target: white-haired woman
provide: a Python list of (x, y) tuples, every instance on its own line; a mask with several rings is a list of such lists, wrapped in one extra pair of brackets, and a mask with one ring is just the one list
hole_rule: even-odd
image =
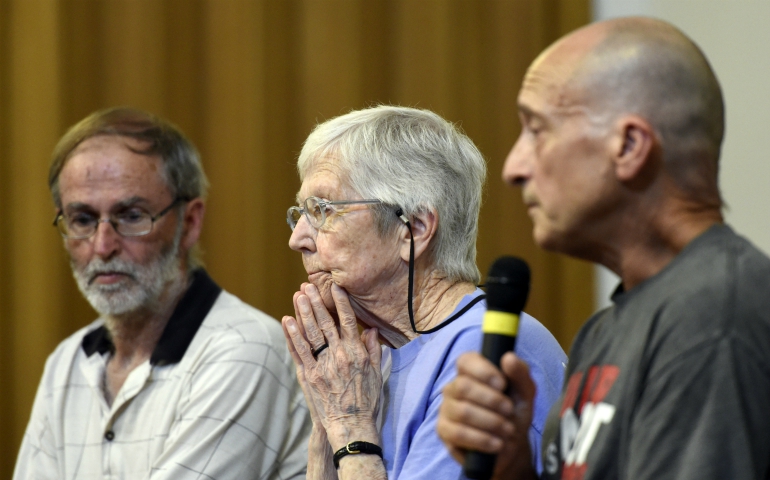
[[(301, 253), (309, 279), (294, 296), (295, 317), (284, 317), (282, 323), (314, 423), (309, 449), (308, 478), (390, 479), (462, 478), (459, 464), (453, 461), (434, 430), (443, 386), (455, 377), (455, 360), (462, 352), (480, 349), (482, 316), (485, 310), (484, 293), (475, 286), (481, 278), (475, 263), (478, 219), (486, 163), (473, 143), (452, 125), (430, 111), (383, 106), (345, 114), (317, 126), (305, 142), (298, 161), (301, 184), (297, 206), (289, 208), (290, 247)], [(547, 411), (560, 392), (565, 355), (549, 332), (533, 318), (522, 314), (517, 354), (529, 363), (538, 388), (533, 426), (529, 434), (535, 464), (539, 466), (540, 434)]]

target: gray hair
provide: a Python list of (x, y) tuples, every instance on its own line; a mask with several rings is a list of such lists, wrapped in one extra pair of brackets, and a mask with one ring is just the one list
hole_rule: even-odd
[[(163, 166), (162, 175), (173, 197), (188, 200), (207, 197), (208, 181), (202, 167), (198, 151), (177, 127), (168, 121), (147, 112), (127, 107), (116, 107), (95, 112), (71, 127), (59, 141), (53, 151), (48, 182), (55, 206), (62, 208), (59, 186), (59, 176), (66, 163), (81, 143), (96, 136), (115, 136), (132, 138), (140, 142), (141, 148), (129, 147), (132, 152), (143, 155), (160, 157)], [(192, 269), (202, 265), (200, 252), (196, 244), (190, 252), (187, 260), (188, 266)]]
[(449, 279), (478, 283), (481, 277), (476, 264), (476, 239), (478, 232), (478, 218), (486, 172), (485, 160), (473, 142), (456, 127), (433, 112), (411, 108), (390, 106), (378, 106), (348, 113), (318, 125), (307, 138), (298, 159), (298, 169), (301, 181), (318, 164), (332, 159), (342, 171), (342, 180), (352, 192), (364, 198), (380, 199), (384, 205), (373, 208), (378, 232), (383, 236), (400, 224), (394, 212), (399, 207), (408, 218), (435, 208), (438, 215), (437, 233), (429, 251), (435, 268)]

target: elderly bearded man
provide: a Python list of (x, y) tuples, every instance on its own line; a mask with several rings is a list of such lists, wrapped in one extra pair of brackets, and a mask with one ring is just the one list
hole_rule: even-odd
[[(549, 48), (529, 67), (518, 97), (522, 131), (505, 164), (503, 177), (520, 188), (534, 224), (534, 240), (544, 248), (602, 264), (620, 275), (622, 283), (612, 297), (613, 305), (593, 316), (581, 329), (571, 348), (562, 396), (551, 410), (543, 435), (544, 479), (770, 479), (770, 293), (770, 259), (723, 223), (717, 175), (724, 124), (722, 92), (705, 56), (691, 40), (670, 24), (649, 18), (626, 18), (593, 24), (570, 34)], [(458, 359), (458, 377), (446, 390), (437, 429), (458, 460), (468, 448), (498, 453), (497, 479), (534, 478), (528, 459), (526, 432), (531, 416), (533, 385), (523, 361), (508, 353), (501, 365), (512, 387), (513, 400), (502, 393), (505, 377), (477, 354)]]
[(194, 146), (171, 124), (145, 112), (120, 107), (94, 113), (70, 129), (55, 148), (48, 181), (57, 210), (55, 223), (64, 240), (77, 286), (101, 317), (62, 342), (48, 359), (16, 465), (14, 479), (194, 479), (305, 478), (309, 417), (278, 322), (219, 288), (201, 267), (195, 250), (203, 222), (207, 181)]

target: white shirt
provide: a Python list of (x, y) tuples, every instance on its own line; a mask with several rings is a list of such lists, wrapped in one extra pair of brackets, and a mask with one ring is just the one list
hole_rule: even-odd
[(14, 479), (208, 479), (305, 479), (308, 439), (311, 423), (279, 323), (221, 289), (200, 269), (187, 293), (179, 303), (150, 360), (132, 370), (110, 408), (102, 390), (105, 368), (113, 347), (101, 319), (63, 341), (47, 361), (15, 469)]

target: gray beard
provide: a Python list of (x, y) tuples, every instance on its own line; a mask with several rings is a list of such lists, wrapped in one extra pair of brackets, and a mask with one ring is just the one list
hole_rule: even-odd
[[(95, 310), (102, 316), (112, 317), (149, 309), (156, 310), (159, 306), (161, 297), (168, 287), (175, 283), (180, 283), (182, 274), (180, 266), (179, 251), (181, 235), (176, 235), (173, 244), (163, 250), (158, 258), (146, 266), (135, 264), (115, 257), (105, 262), (100, 257), (93, 260), (85, 267), (79, 270), (71, 258), (70, 262), (75, 280), (80, 291)], [(115, 284), (101, 285), (92, 283), (98, 273), (118, 272), (127, 276)]]

